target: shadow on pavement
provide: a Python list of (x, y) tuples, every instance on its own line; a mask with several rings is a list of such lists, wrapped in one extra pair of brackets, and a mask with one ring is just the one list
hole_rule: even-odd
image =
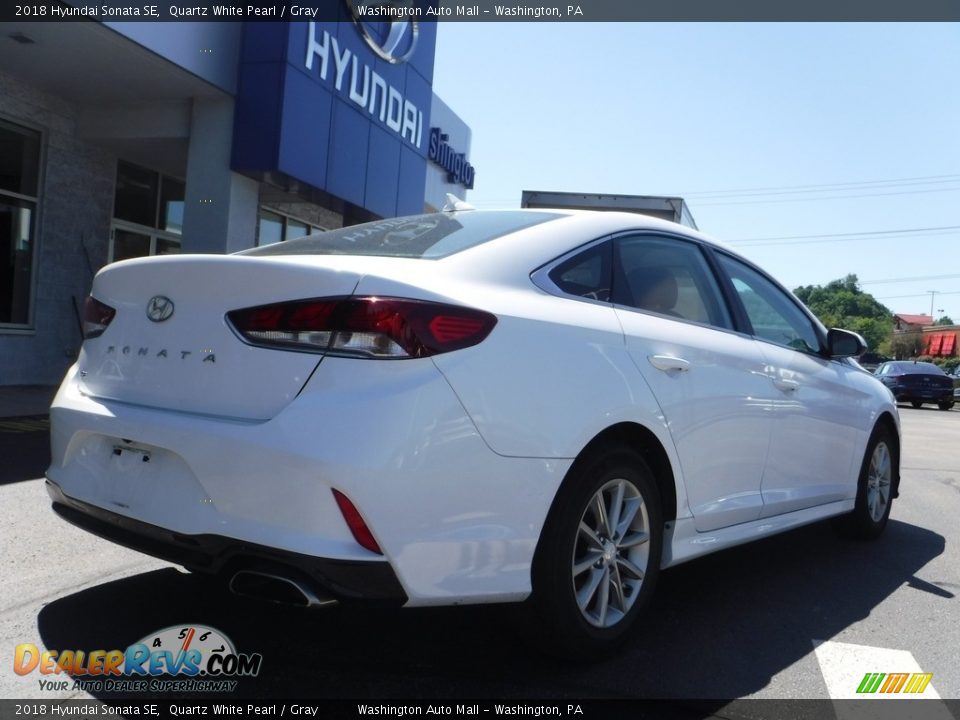
[(50, 463), (50, 444), (47, 418), (43, 416), (35, 417), (0, 418), (0, 485), (43, 477)]
[[(949, 600), (951, 592), (917, 579), (914, 574), (944, 551), (944, 538), (927, 529), (892, 521), (882, 539), (872, 544), (838, 540), (825, 522), (696, 561), (662, 573), (656, 597), (639, 632), (618, 655), (591, 665), (546, 659), (529, 645), (522, 627), (523, 613), (511, 605), (407, 610), (338, 609), (316, 612), (285, 608), (233, 597), (214, 587), (211, 580), (166, 569), (104, 584), (51, 602), (39, 612), (38, 624), (43, 643), (51, 649), (122, 649), (152, 632), (171, 625), (202, 623), (226, 632), (240, 652), (260, 652), (265, 656), (260, 677), (242, 680), (235, 697), (444, 698), (579, 698), (602, 697), (659, 698), (739, 698), (764, 688), (775, 675), (812, 651), (811, 639), (828, 639), (870, 614), (871, 610), (904, 584)], [(705, 711), (721, 707), (708, 702)]]

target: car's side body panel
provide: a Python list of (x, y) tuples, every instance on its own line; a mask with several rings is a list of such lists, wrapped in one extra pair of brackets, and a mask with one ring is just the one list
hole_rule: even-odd
[(698, 531), (692, 519), (680, 520), (667, 530), (664, 542), (663, 567), (671, 567), (705, 555), (768, 537), (808, 524), (846, 513), (853, 509), (855, 502), (851, 499), (807, 508), (769, 518), (764, 518), (707, 532)]
[[(773, 411), (772, 388), (764, 373), (763, 357), (751, 338), (735, 333), (622, 308), (615, 310), (623, 326), (629, 351), (637, 372), (649, 383), (662, 409), (677, 451), (691, 511), (698, 530), (706, 531), (756, 519), (762, 510), (761, 482), (770, 442)], [(669, 357), (683, 363), (683, 371), (663, 362)]]
[(777, 382), (773, 429), (769, 459), (763, 478), (763, 518), (853, 497), (856, 489), (855, 481), (864, 449), (872, 428), (869, 423), (872, 412), (870, 395), (855, 383), (852, 375), (862, 376), (863, 372), (849, 365), (770, 343), (757, 341)]

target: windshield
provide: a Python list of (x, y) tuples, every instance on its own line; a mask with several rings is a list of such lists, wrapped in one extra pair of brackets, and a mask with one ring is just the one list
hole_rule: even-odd
[(320, 233), (287, 242), (280, 242), (245, 251), (237, 254), (261, 256), (297, 255), (356, 255), (432, 259), (442, 258), (500, 237), (563, 216), (558, 213), (514, 211), (463, 211), (452, 213), (438, 213), (381, 220)]

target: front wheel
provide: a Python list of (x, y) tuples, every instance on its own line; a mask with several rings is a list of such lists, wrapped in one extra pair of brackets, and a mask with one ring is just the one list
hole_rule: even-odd
[(954, 402), (944, 401), (946, 402), (938, 402), (938, 406), (940, 410), (948, 411), (954, 406)]
[(615, 450), (576, 464), (560, 491), (542, 535), (533, 567), (533, 603), (550, 645), (564, 655), (587, 659), (616, 647), (625, 637), (652, 593), (659, 572), (663, 526), (659, 494), (649, 467), (640, 455), (628, 450)]
[(916, 401), (912, 401), (911, 404), (913, 408), (917, 409), (921, 408), (922, 404), (921, 402)]
[(882, 533), (889, 519), (898, 468), (896, 449), (891, 432), (886, 428), (876, 428), (866, 451), (859, 478), (855, 508), (852, 512), (837, 519), (835, 525), (843, 535), (862, 539), (874, 539)]

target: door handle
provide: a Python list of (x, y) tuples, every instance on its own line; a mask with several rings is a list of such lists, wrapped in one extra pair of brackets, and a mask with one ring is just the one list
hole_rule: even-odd
[(800, 385), (797, 381), (782, 378), (778, 378), (772, 378), (773, 384), (782, 391), (787, 392), (793, 392), (797, 391)]
[(662, 355), (653, 355), (648, 357), (649, 362), (653, 367), (666, 372), (673, 371), (684, 372), (690, 369), (690, 362), (684, 359), (672, 356)]

